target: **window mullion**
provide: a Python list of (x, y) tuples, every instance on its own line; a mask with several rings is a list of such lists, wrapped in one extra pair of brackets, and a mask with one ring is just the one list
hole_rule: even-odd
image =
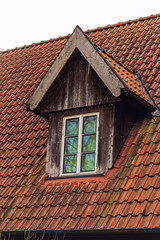
[(78, 143), (78, 147), (77, 162), (77, 173), (80, 173), (81, 161), (81, 156), (82, 142), (82, 136), (83, 122), (83, 118), (81, 115), (79, 118), (79, 132)]

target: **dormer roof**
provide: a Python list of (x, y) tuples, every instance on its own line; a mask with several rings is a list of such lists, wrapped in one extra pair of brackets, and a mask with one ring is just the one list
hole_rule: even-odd
[(28, 109), (32, 111), (36, 111), (43, 98), (44, 98), (48, 91), (58, 75), (64, 67), (67, 62), (75, 50), (78, 49), (79, 51), (98, 75), (105, 85), (113, 95), (115, 97), (120, 97), (123, 90), (134, 92), (138, 98), (142, 98), (144, 101), (148, 102), (148, 106), (150, 107), (150, 111), (157, 110), (155, 105), (149, 96), (149, 95), (140, 81), (136, 76), (119, 63), (118, 63), (112, 58), (102, 49), (96, 47), (78, 25), (71, 35), (45, 75), (29, 100), (27, 104)]

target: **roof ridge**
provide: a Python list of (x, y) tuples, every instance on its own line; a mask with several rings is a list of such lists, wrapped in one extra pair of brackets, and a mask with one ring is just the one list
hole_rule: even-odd
[(16, 47), (12, 49), (3, 50), (1, 51), (0, 49), (0, 54), (4, 54), (4, 53), (17, 51), (23, 49), (32, 47), (44, 44), (51, 42), (57, 41), (69, 38), (69, 36), (72, 34), (66, 34), (68, 35), (61, 36), (54, 38), (52, 38), (48, 40), (44, 40), (34, 43), (30, 43), (32, 44), (25, 45), (18, 47)]
[(93, 29), (89, 29), (83, 32), (88, 33), (96, 31), (103, 30), (109, 28), (117, 27), (128, 24), (134, 23), (140, 21), (142, 21), (158, 17), (160, 17), (160, 13), (157, 14), (151, 14), (150, 16), (142, 17), (137, 18), (132, 20), (133, 19), (129, 20), (120, 22), (113, 24), (108, 24), (107, 26), (99, 27)]
[[(160, 17), (160, 13), (156, 14), (153, 14), (149, 16), (137, 18), (132, 20), (124, 21), (113, 24), (110, 24), (106, 26), (100, 27), (95, 28), (86, 30), (84, 32), (85, 34), (96, 31), (103, 30), (109, 28), (118, 27), (122, 25), (130, 24), (136, 22), (145, 20), (153, 18)], [(0, 51), (0, 54), (3, 54), (8, 52), (12, 52), (18, 50), (27, 48), (43, 44), (55, 41), (59, 41), (60, 40), (70, 38), (68, 37), (72, 34), (66, 34), (68, 35), (61, 36), (54, 38), (52, 38), (48, 40), (43, 40), (39, 42), (35, 43), (33, 43), (26, 45), (18, 47), (12, 48), (14, 49), (9, 49)]]

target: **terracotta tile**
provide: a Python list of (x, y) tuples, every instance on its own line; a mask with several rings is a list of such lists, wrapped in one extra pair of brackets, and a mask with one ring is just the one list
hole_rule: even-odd
[[(40, 229), (50, 229), (48, 227), (50, 223), (52, 220), (52, 218), (48, 219), (45, 218), (44, 220), (42, 217), (41, 222), (37, 221), (39, 224), (37, 228)], [(31, 228), (32, 224), (31, 222), (29, 229)], [(32, 220), (34, 221), (34, 219)], [(33, 223), (34, 223), (35, 222), (33, 222)]]
[(148, 226), (150, 228), (159, 228), (160, 226), (160, 219), (159, 215), (155, 216), (157, 215), (152, 215)]
[(145, 199), (145, 201), (144, 199), (142, 203), (142, 201), (138, 201), (135, 208), (134, 209), (133, 213), (132, 214), (132, 215), (137, 216), (139, 214), (145, 215), (146, 208), (148, 203), (148, 200)]
[(27, 223), (30, 223), (31, 220), (25, 219), (21, 220), (16, 221), (15, 225), (14, 226), (14, 228), (17, 230), (23, 229), (22, 230), (28, 229), (25, 227), (29, 224)]
[(155, 186), (158, 179), (159, 178), (158, 175), (156, 175), (153, 177), (145, 176), (146, 180), (144, 186), (143, 185), (144, 189), (149, 189), (150, 187)]
[[(148, 98), (139, 84), (136, 79), (135, 76), (128, 71), (117, 63), (112, 59), (109, 56), (105, 55), (102, 51), (101, 53), (108, 62), (109, 62), (112, 67), (117, 73), (124, 82), (129, 88), (131, 90), (135, 92), (135, 93), (143, 98), (147, 101), (149, 101)], [(133, 49), (132, 50), (133, 52)]]
[(80, 227), (82, 229), (88, 228), (90, 224), (91, 220), (92, 221), (94, 220), (89, 217), (88, 217), (84, 219)]
[[(106, 179), (105, 184), (104, 182), (104, 187), (100, 188), (103, 189), (105, 190), (103, 191), (109, 192), (111, 190), (112, 192), (113, 188), (114, 190), (117, 184), (118, 181), (119, 183), (119, 179), (118, 178), (113, 180), (111, 179)], [(97, 191), (97, 193), (99, 189), (98, 187)]]
[(59, 229), (67, 229), (68, 227), (69, 226), (70, 226), (69, 229), (74, 229), (75, 224), (77, 223), (77, 218), (76, 220), (69, 217), (66, 219), (61, 219), (61, 221), (58, 226)]
[(128, 194), (126, 195), (125, 200), (126, 198), (128, 202), (130, 202), (137, 201), (140, 197), (142, 193), (143, 189), (141, 188), (140, 188), (135, 191), (134, 189), (130, 189)]
[[(52, 208), (49, 204), (48, 206), (41, 206), (37, 207), (39, 208), (39, 210), (35, 216), (36, 219), (45, 218), (49, 218), (51, 216)], [(32, 213), (30, 214), (31, 216), (32, 219)]]
[(18, 220), (20, 219), (15, 219), (14, 221), (10, 221), (8, 225), (10, 225), (8, 227), (10, 228), (8, 229), (18, 230), (20, 225), (21, 221)]
[(62, 223), (64, 224), (60, 226), (65, 227), (65, 229), (78, 229), (79, 228), (79, 224), (81, 220), (81, 217), (79, 217), (75, 219), (73, 219), (69, 217), (66, 222), (66, 218), (65, 220), (64, 218)]
[(112, 219), (116, 219), (110, 216), (107, 216), (103, 217), (99, 216), (96, 220), (97, 220), (96, 223), (95, 228), (102, 229), (109, 228), (111, 227), (107, 225), (110, 224), (111, 224)]
[(88, 222), (86, 224), (86, 228), (89, 229), (93, 229), (100, 228), (100, 224), (99, 224), (101, 220), (99, 216), (95, 218), (88, 218)]
[(72, 210), (73, 214), (72, 217), (77, 218), (78, 216), (82, 216), (84, 215), (82, 214), (87, 215), (88, 211), (87, 213), (88, 209), (87, 210), (88, 205), (87, 204), (83, 205), (78, 205), (77, 203), (74, 207), (73, 211), (74, 210), (73, 212)]
[(138, 225), (138, 228), (142, 228), (142, 226), (145, 228), (147, 228), (149, 225), (152, 218), (152, 214), (151, 214), (147, 216), (142, 216), (140, 221)]
[(121, 188), (127, 191), (128, 190), (133, 189), (135, 190), (140, 188), (140, 187), (144, 185), (145, 179), (145, 178), (143, 179), (139, 178), (138, 174), (137, 176), (136, 176), (133, 178), (127, 177), (129, 178), (125, 178), (121, 186)]
[(153, 213), (157, 215), (158, 215), (157, 209), (159, 205), (159, 200), (158, 199), (152, 202), (148, 202), (145, 210), (145, 214), (148, 215), (151, 213)]
[(131, 228), (137, 228), (139, 223), (141, 220), (142, 216), (140, 215), (136, 216), (131, 216), (129, 220), (127, 226), (126, 224), (126, 228), (130, 229)]
[(159, 174), (157, 174), (153, 177), (157, 178), (157, 179), (154, 185), (155, 189), (159, 189), (160, 181)]
[[(156, 164), (160, 163), (159, 162), (159, 156), (158, 152), (154, 152), (156, 153), (152, 154), (152, 162)], [(147, 165), (151, 162), (151, 155), (147, 153), (145, 154), (146, 156), (144, 164)]]
[(127, 228), (127, 226), (130, 221), (132, 217), (129, 215), (123, 218), (121, 216), (117, 222), (116, 226), (115, 227), (116, 229), (123, 228)]
[[(113, 169), (108, 171), (105, 182), (61, 184), (57, 184), (53, 186), (38, 186), (38, 181), (45, 171), (45, 160), (44, 154), (46, 150), (48, 131), (48, 121), (25, 110), (25, 104), (66, 42), (68, 37), (55, 40), (46, 41), (42, 44), (36, 44), (10, 51), (2, 52), (0, 58), (0, 90), (1, 98), (0, 110), (1, 114), (0, 125), (1, 140), (0, 145), (1, 162), (0, 195), (0, 216), (5, 218), (0, 224), (1, 230), (48, 229), (121, 228), (146, 227), (160, 227), (159, 214), (159, 188), (160, 184), (159, 175), (159, 147), (160, 118), (155, 117), (151, 120), (147, 116), (144, 121), (136, 121), (122, 149)], [(158, 60), (160, 51), (157, 25), (159, 16), (129, 22), (86, 32), (87, 35), (103, 54), (103, 55), (130, 90), (147, 100), (146, 96), (143, 91), (134, 74), (141, 80), (145, 88), (160, 107), (159, 94), (159, 72), (160, 64)], [(145, 129), (147, 134), (141, 138)]]
[(102, 192), (98, 193), (99, 197), (95, 199), (95, 203), (96, 202), (99, 204), (103, 204), (105, 202), (109, 202), (111, 198), (114, 193), (111, 189), (109, 192), (105, 192), (101, 191)]
[(153, 188), (151, 187), (148, 189), (142, 189), (141, 194), (138, 199), (138, 200), (142, 202), (143, 201), (147, 199), (150, 199), (151, 194), (152, 196)]
[(154, 176), (155, 174), (159, 174), (160, 170), (160, 165), (153, 165), (155, 164), (151, 165), (153, 164), (150, 165), (151, 169), (149, 173), (150, 176)]
[[(124, 211), (124, 210), (128, 204), (125, 200), (124, 202), (123, 202), (120, 204), (116, 203), (118, 202), (113, 202), (110, 206), (109, 210), (108, 211), (108, 215), (115, 217), (118, 215), (123, 216), (121, 215), (125, 216), (126, 215)], [(128, 215), (128, 210), (127, 213)]]
[(84, 218), (83, 225), (81, 225), (82, 230), (84, 228), (88, 229), (92, 229), (92, 226), (95, 221), (95, 219), (93, 218), (87, 217), (85, 220)]
[(150, 191), (151, 193), (149, 197), (149, 201), (155, 201), (153, 200), (160, 198), (158, 197), (159, 195), (157, 194), (160, 194), (160, 192), (159, 188), (150, 187), (152, 188), (150, 188), (151, 190)]
[(8, 220), (4, 220), (0, 222), (1, 226), (1, 228), (5, 230), (9, 230), (10, 229), (9, 226), (11, 221), (9, 220), (11, 219), (6, 219)]
[(55, 222), (52, 218), (52, 220), (48, 227), (50, 229), (59, 229), (59, 224), (61, 223), (62, 219), (60, 216)]
[[(28, 230), (32, 228), (31, 227), (35, 226), (34, 227), (34, 229), (38, 229), (40, 224), (42, 223), (43, 219), (44, 218), (38, 219), (39, 220), (32, 218), (34, 219), (30, 219), (26, 221), (27, 220), (24, 221), (25, 225), (23, 225), (23, 228)], [(36, 237), (35, 233), (32, 233), (31, 236), (34, 236), (35, 234), (35, 238)], [(28, 236), (30, 234), (28, 231)]]
[[(137, 166), (131, 165), (127, 168), (126, 169), (126, 176), (132, 178), (132, 179), (136, 177), (137, 175), (138, 177), (141, 172), (143, 167), (143, 165)], [(132, 158), (131, 159), (132, 161)]]

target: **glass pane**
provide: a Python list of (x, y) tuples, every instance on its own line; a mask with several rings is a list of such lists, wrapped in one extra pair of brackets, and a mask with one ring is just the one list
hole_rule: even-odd
[(87, 136), (83, 136), (83, 141), (82, 152), (91, 152), (95, 151), (96, 143), (96, 135), (85, 135)]
[(68, 119), (66, 122), (66, 136), (77, 135), (78, 135), (79, 121), (79, 119), (77, 118), (73, 118), (75, 119)]
[(82, 171), (94, 171), (95, 169), (95, 154), (83, 154), (82, 157), (82, 161), (81, 165), (82, 163), (81, 170)]
[(65, 141), (65, 154), (68, 154), (77, 153), (78, 143), (78, 137), (68, 137), (70, 138), (66, 138)]
[(96, 133), (96, 126), (97, 120), (97, 116), (91, 116), (87, 117), (84, 117), (83, 124), (83, 132), (84, 134), (89, 133)]
[(73, 156), (65, 156), (64, 159), (64, 168), (63, 173), (65, 173), (76, 172), (77, 160), (77, 156), (75, 155)]

